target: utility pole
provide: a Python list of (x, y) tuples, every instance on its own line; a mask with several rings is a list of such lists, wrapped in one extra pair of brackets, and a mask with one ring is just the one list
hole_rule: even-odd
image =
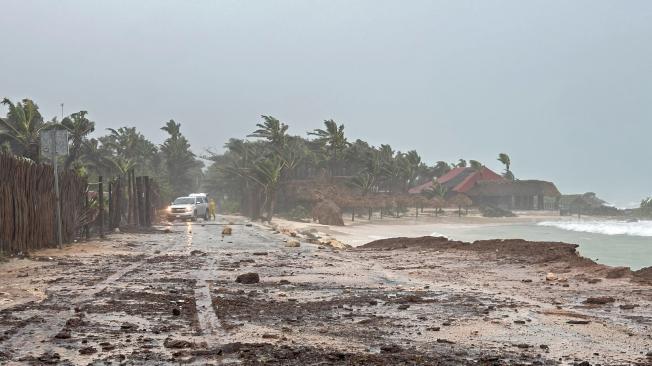
[(61, 108), (61, 119), (63, 122), (64, 116), (64, 103), (62, 103), (60, 104)]
[(56, 208), (55, 218), (57, 227), (57, 240), (59, 249), (62, 249), (63, 244), (62, 235), (61, 212), (60, 196), (58, 166), (58, 157), (56, 154), (56, 139), (52, 138), (52, 148), (53, 154), (52, 161), (53, 159), (54, 179), (54, 184)]
[(58, 157), (68, 155), (68, 133), (64, 130), (53, 130), (43, 131), (40, 137), (41, 141), (41, 154), (50, 158), (53, 164), (54, 180), (55, 206), (55, 215), (57, 234), (57, 243), (59, 248), (62, 248), (63, 241), (62, 236), (61, 209), (61, 204), (59, 184), (58, 163)]

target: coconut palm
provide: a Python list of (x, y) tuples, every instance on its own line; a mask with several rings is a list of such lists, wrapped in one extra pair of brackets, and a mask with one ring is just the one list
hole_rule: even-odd
[(510, 170), (511, 161), (509, 156), (505, 153), (500, 153), (497, 160), (501, 162), (501, 163), (505, 165), (505, 169), (508, 171)]
[(181, 125), (173, 120), (171, 120), (161, 129), (169, 133), (169, 136), (160, 147), (160, 150), (165, 162), (167, 170), (169, 183), (172, 190), (173, 195), (178, 195), (189, 190), (192, 185), (196, 182), (197, 174), (189, 174), (193, 169), (204, 165), (197, 160), (195, 155), (190, 149), (190, 145), (186, 138), (181, 134), (180, 129)]
[(176, 139), (180, 137), (181, 136), (180, 129), (181, 124), (180, 123), (176, 123), (173, 119), (171, 119), (160, 129), (169, 133), (171, 139)]
[(505, 165), (505, 172), (503, 173), (503, 177), (510, 180), (514, 180), (515, 178), (513, 174), (510, 169), (511, 164), (511, 160), (509, 156), (505, 153), (500, 153), (497, 160), (501, 162), (501, 163)]
[(254, 163), (253, 170), (250, 175), (251, 178), (260, 185), (263, 191), (264, 197), (262, 208), (267, 210), (266, 221), (271, 221), (274, 213), (276, 202), (276, 197), (279, 183), (281, 179), (281, 173), (284, 166), (282, 159), (275, 157), (258, 160)]
[(648, 197), (648, 198), (643, 199), (640, 204), (640, 209), (641, 213), (647, 216), (648, 216), (652, 215), (652, 197)]
[(89, 120), (86, 116), (89, 113), (86, 111), (81, 111), (71, 114), (70, 116), (63, 119), (59, 125), (68, 131), (70, 144), (69, 153), (65, 161), (64, 166), (66, 169), (70, 168), (73, 163), (79, 159), (82, 152), (83, 145), (87, 140), (87, 136), (95, 130), (95, 123)]
[(438, 161), (432, 169), (433, 172), (435, 177), (440, 177), (447, 173), (451, 170), (451, 166), (447, 163), (444, 161)]
[(274, 148), (278, 151), (282, 150), (285, 146), (288, 138), (287, 132), (288, 126), (277, 119), (271, 116), (262, 115), (263, 123), (259, 123), (255, 126), (259, 128), (247, 137), (263, 138), (270, 142)]
[(483, 167), (483, 164), (476, 160), (470, 160), (469, 163), (470, 167), (474, 170), (476, 171), (480, 171)]
[(336, 122), (332, 120), (324, 120), (325, 129), (317, 129), (307, 134), (316, 136), (315, 142), (326, 150), (330, 158), (331, 175), (334, 175), (337, 162), (342, 153), (350, 144), (347, 140), (344, 134), (344, 125), (342, 124), (338, 126)]
[(40, 132), (51, 125), (44, 122), (37, 105), (31, 99), (25, 99), (15, 104), (5, 97), (0, 103), (8, 107), (6, 118), (0, 120), (0, 145), (7, 144), (12, 152), (38, 162), (40, 159)]
[(421, 161), (421, 157), (419, 155), (416, 150), (411, 150), (404, 154), (403, 155), (404, 162), (405, 182), (404, 192), (415, 185), (419, 178), (419, 174), (423, 172), (423, 168), (424, 166)]
[(102, 145), (110, 150), (114, 156), (117, 156), (125, 160), (129, 160), (133, 161), (142, 169), (146, 168), (148, 162), (153, 159), (157, 151), (156, 146), (144, 137), (141, 133), (137, 131), (135, 127), (122, 127), (117, 129), (107, 128), (110, 134), (99, 138)]

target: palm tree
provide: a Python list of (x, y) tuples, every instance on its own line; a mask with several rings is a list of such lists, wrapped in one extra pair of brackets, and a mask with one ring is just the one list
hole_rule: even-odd
[[(376, 185), (376, 177), (372, 174), (368, 172), (364, 172), (350, 180), (349, 184), (354, 187), (360, 190), (362, 197), (368, 199), (362, 199), (361, 202), (371, 203), (370, 199), (367, 198), (367, 194), (373, 190)], [(371, 220), (372, 214), (372, 208), (370, 203), (368, 206), (368, 219)]]
[(113, 160), (115, 159), (109, 152), (101, 146), (98, 139), (93, 138), (85, 142), (82, 146), (80, 153), (80, 157), (85, 167), (93, 171), (98, 175), (110, 175), (114, 174), (116, 165)]
[(135, 127), (122, 127), (118, 129), (107, 128), (110, 134), (99, 138), (102, 145), (110, 151), (111, 155), (123, 160), (132, 161), (138, 169), (144, 170), (148, 168), (151, 162), (155, 159), (157, 151), (156, 146), (144, 137), (141, 133), (137, 131)]
[(338, 126), (336, 122), (332, 120), (324, 120), (325, 129), (316, 129), (312, 132), (309, 132), (308, 135), (318, 136), (314, 141), (321, 146), (325, 148), (330, 157), (331, 175), (334, 175), (335, 171), (335, 166), (338, 160), (339, 156), (350, 144), (347, 140), (344, 134), (344, 125), (342, 124)]
[(457, 167), (467, 167), (467, 161), (463, 159), (459, 159), (457, 164), (451, 164)]
[(285, 146), (288, 138), (287, 133), (289, 126), (281, 122), (277, 119), (271, 116), (262, 115), (261, 117), (265, 121), (256, 125), (259, 128), (247, 137), (256, 137), (265, 139), (271, 143), (277, 151), (282, 150)]
[(514, 180), (515, 178), (513, 174), (510, 169), (511, 164), (511, 160), (509, 156), (505, 153), (500, 153), (497, 160), (501, 162), (501, 163), (505, 165), (505, 172), (503, 173), (503, 177), (510, 180)]
[(647, 216), (648, 216), (652, 215), (652, 197), (648, 197), (648, 198), (643, 199), (640, 204), (640, 209), (641, 213)]
[(414, 186), (418, 178), (419, 178), (420, 168), (422, 168), (421, 158), (416, 150), (411, 150), (404, 154), (403, 155), (404, 160), (405, 178), (406, 178), (404, 191), (406, 191), (410, 188)]
[(264, 197), (262, 208), (267, 210), (266, 221), (271, 222), (275, 209), (277, 189), (281, 178), (281, 173), (284, 166), (283, 160), (277, 157), (261, 159), (254, 163), (253, 170), (249, 176), (253, 180), (260, 185), (263, 191)]
[(500, 153), (497, 160), (504, 164), (507, 171), (511, 170), (510, 169), (511, 161), (509, 156), (505, 153)]
[(469, 163), (471, 168), (476, 171), (480, 171), (483, 167), (483, 164), (476, 160), (470, 160), (470, 162)]
[(173, 119), (171, 119), (160, 129), (167, 132), (169, 132), (168, 133), (172, 139), (177, 139), (180, 135), (181, 137), (180, 128), (181, 124), (180, 123), (176, 123)]
[(451, 169), (450, 165), (444, 161), (438, 161), (433, 168), (434, 176), (436, 177), (440, 177), (449, 172)]
[(80, 158), (82, 151), (83, 144), (86, 143), (86, 137), (95, 130), (95, 123), (86, 118), (88, 111), (81, 111), (71, 114), (70, 116), (63, 119), (59, 125), (68, 131), (69, 139), (71, 144), (68, 155), (64, 164), (65, 169), (70, 168), (73, 163)]
[(11, 151), (37, 162), (40, 160), (40, 145), (39, 143), (41, 131), (50, 126), (50, 124), (44, 122), (36, 104), (31, 99), (25, 99), (15, 104), (5, 97), (0, 103), (9, 108), (6, 118), (0, 120), (0, 145), (7, 143), (9, 144)]
[(202, 165), (196, 158), (194, 153), (190, 149), (190, 145), (187, 140), (180, 132), (180, 124), (171, 120), (161, 129), (171, 134), (160, 147), (161, 152), (166, 164), (169, 182), (174, 195), (182, 194), (185, 191), (189, 190), (195, 181), (195, 175), (189, 173), (192, 169)]

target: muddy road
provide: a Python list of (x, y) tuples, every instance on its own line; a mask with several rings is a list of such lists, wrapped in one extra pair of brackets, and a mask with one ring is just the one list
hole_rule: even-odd
[[(115, 234), (100, 242), (73, 244), (62, 251), (50, 250), (0, 264), (0, 364), (236, 364), (321, 365), (336, 364), (373, 365), (399, 364), (465, 365), (650, 364), (652, 347), (652, 287), (622, 278), (607, 278), (560, 263), (532, 264), (490, 253), (402, 248), (338, 250), (303, 242), (300, 247), (285, 247), (287, 237), (260, 226), (234, 221), (232, 235), (221, 235), (227, 219), (218, 217), (218, 222), (176, 223), (165, 232)], [(598, 296), (613, 298), (596, 304), (585, 301)], [(545, 280), (548, 272), (555, 272), (555, 281)]]

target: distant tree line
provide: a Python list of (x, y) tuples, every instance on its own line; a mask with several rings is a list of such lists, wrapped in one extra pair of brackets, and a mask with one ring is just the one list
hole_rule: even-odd
[(68, 115), (60, 121), (55, 117), (47, 121), (43, 118), (36, 103), (28, 98), (15, 103), (5, 97), (1, 103), (8, 109), (5, 117), (0, 118), (0, 151), (28, 158), (36, 162), (40, 162), (40, 134), (47, 129), (66, 129), (69, 135), (69, 155), (61, 160), (65, 169), (73, 169), (80, 175), (88, 176), (93, 179), (100, 175), (107, 178), (124, 176), (128, 171), (134, 169), (137, 175), (147, 175), (153, 177), (159, 185), (162, 198), (167, 199), (198, 189), (201, 182), (203, 164), (190, 149), (190, 144), (180, 131), (181, 125), (173, 120), (168, 121), (161, 129), (168, 133), (168, 137), (161, 145), (157, 145), (147, 139), (134, 127), (109, 128), (105, 135), (93, 138), (89, 136), (95, 131), (95, 123), (88, 118), (88, 112), (83, 110)]
[[(161, 145), (154, 144), (134, 127), (108, 128), (106, 134), (96, 137), (90, 137), (95, 130), (95, 124), (84, 110), (70, 114), (59, 121), (55, 116), (46, 122), (35, 103), (30, 99), (14, 102), (5, 98), (1, 102), (7, 109), (6, 117), (0, 118), (0, 151), (22, 156), (40, 163), (40, 134), (50, 128), (64, 129), (69, 132), (69, 155), (61, 160), (64, 167), (93, 178), (101, 175), (108, 178), (123, 176), (132, 169), (139, 175), (149, 175), (159, 183), (162, 198), (167, 200), (194, 191), (205, 190), (226, 198), (239, 211), (254, 218), (271, 219), (276, 210), (279, 187), (290, 181), (313, 180), (323, 178), (335, 178), (355, 188), (363, 195), (370, 193), (405, 194), (411, 188), (442, 176), (454, 168), (467, 167), (479, 170), (484, 166), (478, 161), (461, 159), (452, 163), (438, 161), (432, 165), (426, 164), (415, 150), (397, 151), (388, 144), (373, 146), (361, 139), (351, 142), (345, 133), (345, 126), (332, 120), (324, 120), (323, 127), (309, 131), (305, 137), (288, 135), (288, 125), (271, 116), (264, 115), (247, 139), (231, 138), (225, 145), (224, 153), (207, 152), (204, 158), (212, 162), (205, 170), (202, 161), (192, 152), (190, 143), (181, 132), (181, 124), (169, 119), (161, 128), (169, 135)], [(502, 153), (497, 158), (505, 166), (504, 177), (514, 179), (509, 155)], [(446, 193), (441, 186), (435, 185), (423, 194), (431, 199), (435, 197), (442, 198)]]
[[(376, 147), (360, 139), (350, 142), (345, 133), (345, 126), (332, 120), (324, 120), (323, 127), (308, 132), (306, 137), (288, 135), (288, 125), (271, 116), (263, 115), (255, 130), (247, 136), (253, 140), (232, 138), (226, 143), (224, 153), (210, 153), (205, 157), (212, 162), (207, 171), (206, 186), (209, 191), (228, 197), (231, 203), (237, 205), (240, 212), (255, 218), (271, 219), (274, 214), (279, 187), (288, 181), (309, 180), (326, 177), (344, 180), (359, 190), (362, 195), (372, 192), (385, 192), (391, 194), (407, 193), (409, 189), (437, 178), (458, 167), (482, 168), (483, 164), (475, 160), (467, 161), (462, 159), (454, 163), (439, 161), (429, 167), (414, 149), (406, 152), (396, 151), (388, 143)], [(509, 155), (502, 153), (498, 158), (505, 166), (505, 177), (513, 179)], [(425, 193), (431, 197), (445, 195), (440, 186), (435, 185), (432, 190)]]

